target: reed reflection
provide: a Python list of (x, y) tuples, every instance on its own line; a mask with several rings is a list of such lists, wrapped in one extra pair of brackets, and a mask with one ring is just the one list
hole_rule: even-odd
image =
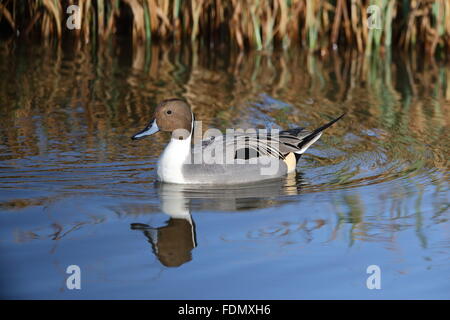
[[(131, 146), (116, 143), (115, 137), (129, 134), (133, 128), (151, 113), (157, 101), (176, 96), (187, 99), (198, 117), (204, 120), (204, 129), (252, 126), (285, 126), (293, 123), (298, 124), (318, 125), (325, 116), (347, 110), (347, 118), (336, 130), (336, 136), (351, 134), (362, 141), (347, 144), (342, 148), (342, 141), (324, 137), (324, 141), (343, 152), (357, 153), (382, 151), (387, 158), (386, 163), (393, 162), (400, 154), (403, 161), (417, 162), (417, 154), (423, 161), (420, 166), (435, 167), (444, 172), (449, 168), (446, 158), (450, 103), (450, 69), (440, 61), (422, 61), (420, 57), (366, 57), (350, 51), (343, 54), (320, 57), (291, 51), (266, 53), (234, 53), (221, 48), (215, 55), (204, 48), (189, 48), (159, 46), (130, 48), (122, 44), (116, 48), (103, 47), (95, 51), (58, 47), (2, 48), (0, 53), (3, 63), (0, 67), (2, 73), (0, 102), (2, 106), (1, 143), (9, 148), (10, 152), (6, 157), (15, 158), (55, 151), (71, 151), (74, 144), (84, 152), (97, 149), (100, 143), (109, 154), (140, 152)], [(426, 155), (425, 144), (430, 147), (430, 156)], [(412, 150), (405, 148), (405, 144), (413, 145)], [(33, 49), (33, 61), (27, 58), (31, 53)]]

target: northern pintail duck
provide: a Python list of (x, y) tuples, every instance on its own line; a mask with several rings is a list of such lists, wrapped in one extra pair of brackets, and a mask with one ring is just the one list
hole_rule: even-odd
[(312, 131), (308, 131), (303, 128), (296, 128), (277, 132), (245, 131), (211, 135), (192, 147), (191, 143), (194, 126), (194, 116), (188, 103), (180, 99), (169, 99), (161, 102), (156, 108), (153, 120), (141, 131), (134, 135), (131, 139), (139, 139), (153, 134), (159, 131), (172, 132), (171, 139), (159, 159), (157, 167), (157, 174), (160, 181), (169, 183), (186, 184), (206, 184), (223, 185), (249, 183), (281, 177), (290, 172), (295, 171), (297, 163), (303, 153), (315, 142), (319, 139), (323, 131), (340, 119), (343, 115)]

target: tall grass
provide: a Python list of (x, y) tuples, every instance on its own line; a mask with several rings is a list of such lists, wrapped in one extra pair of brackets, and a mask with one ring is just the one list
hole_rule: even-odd
[[(116, 35), (125, 33), (131, 35), (135, 44), (149, 43), (155, 39), (175, 41), (208, 41), (212, 45), (225, 41), (241, 49), (246, 48), (269, 49), (276, 45), (285, 48), (294, 45), (300, 45), (312, 51), (326, 52), (332, 48), (345, 47), (356, 47), (360, 52), (373, 53), (386, 51), (394, 44), (405, 50), (420, 48), (432, 55), (440, 48), (449, 50), (450, 46), (450, 0), (416, 0), (412, 1), (376, 0), (210, 0), (173, 0), (42, 0), (36, 1), (0, 0), (0, 25), (4, 33), (14, 36), (18, 34), (24, 37), (34, 34), (47, 38), (55, 38), (59, 39), (72, 35), (82, 43), (93, 41), (104, 41)], [(67, 15), (66, 10), (70, 4), (77, 4), (80, 9), (82, 27), (78, 30), (69, 30), (66, 26)], [(377, 5), (380, 9), (381, 29), (368, 29), (370, 15), (366, 9), (371, 5)]]

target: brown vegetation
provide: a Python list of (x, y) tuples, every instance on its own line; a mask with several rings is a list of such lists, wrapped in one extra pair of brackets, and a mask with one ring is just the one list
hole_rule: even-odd
[[(294, 45), (299, 45), (314, 51), (324, 51), (341, 46), (357, 48), (358, 51), (368, 53), (383, 52), (393, 44), (407, 50), (417, 48), (424, 49), (428, 54), (433, 54), (440, 48), (449, 50), (450, 46), (450, 0), (415, 0), (407, 1), (373, 0), (233, 0), (229, 1), (217, 0), (168, 1), (164, 0), (53, 0), (31, 1), (1, 0), (0, 5), (0, 22), (4, 21), (3, 29), (8, 29), (11, 35), (29, 36), (31, 34), (38, 34), (45, 38), (58, 39), (71, 35), (83, 43), (91, 41), (104, 41), (120, 33), (131, 34), (135, 45), (149, 43), (155, 39), (175, 41), (205, 41), (211, 44), (230, 43), (239, 48), (251, 47), (259, 49), (271, 48), (275, 45), (285, 48)], [(72, 4), (79, 5), (80, 21), (80, 29), (71, 30), (66, 27), (66, 22), (69, 16), (66, 9)], [(375, 14), (367, 8), (372, 5), (377, 5), (380, 13), (380, 29), (367, 28)]]

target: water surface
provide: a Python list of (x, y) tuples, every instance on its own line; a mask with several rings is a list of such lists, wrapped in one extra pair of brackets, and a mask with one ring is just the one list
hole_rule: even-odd
[[(154, 46), (148, 50), (121, 44), (87, 50), (29, 44), (20, 46), (0, 45), (0, 296), (4, 298), (40, 298), (249, 299), (343, 299), (450, 298), (450, 260), (449, 183), (448, 171), (450, 103), (450, 65), (414, 57), (366, 58), (351, 52), (322, 57), (306, 54), (297, 48), (287, 52), (234, 53), (220, 47), (215, 50)], [(156, 183), (155, 164), (169, 137), (163, 133), (135, 143), (129, 138), (146, 124), (158, 102), (169, 97), (185, 98), (192, 106), (197, 118), (203, 120), (203, 129), (317, 127), (346, 111), (346, 116), (324, 134), (300, 161), (296, 173), (279, 180), (244, 186), (201, 188)], [(77, 264), (82, 271), (81, 291), (66, 288), (66, 267)], [(372, 264), (381, 268), (381, 290), (368, 290), (366, 268)]]

